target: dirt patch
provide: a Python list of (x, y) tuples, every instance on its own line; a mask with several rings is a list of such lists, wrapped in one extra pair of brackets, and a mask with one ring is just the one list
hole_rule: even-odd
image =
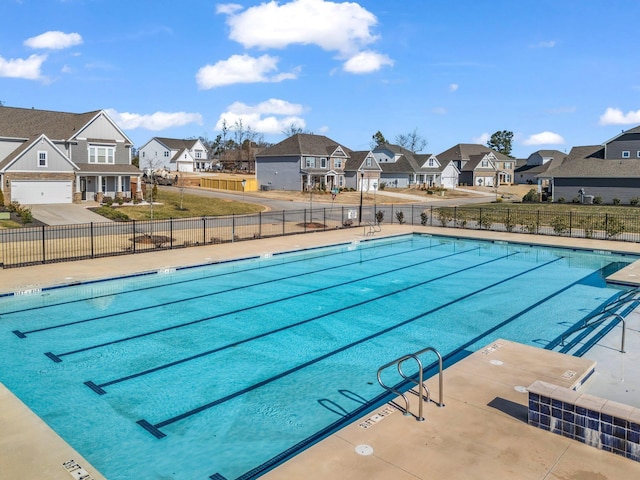
[(173, 242), (171, 241), (175, 240), (168, 236), (158, 235), (142, 235), (133, 238), (133, 242), (141, 244), (152, 244), (158, 246), (168, 243)]
[(326, 228), (326, 225), (322, 223), (316, 222), (306, 222), (301, 223), (298, 223), (297, 226), (304, 228), (318, 229), (325, 228)]

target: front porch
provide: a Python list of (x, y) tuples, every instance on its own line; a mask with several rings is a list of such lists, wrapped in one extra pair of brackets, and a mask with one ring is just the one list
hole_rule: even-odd
[(75, 189), (73, 196), (73, 203), (80, 203), (88, 201), (94, 201), (101, 203), (105, 197), (109, 197), (115, 200), (128, 198), (141, 200), (143, 195), (141, 187), (143, 184), (141, 176), (135, 177), (128, 175), (102, 175), (80, 174), (76, 176)]

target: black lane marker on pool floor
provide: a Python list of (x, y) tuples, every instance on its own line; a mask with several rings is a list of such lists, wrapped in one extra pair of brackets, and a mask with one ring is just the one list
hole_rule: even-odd
[(158, 438), (162, 438), (166, 435), (159, 429), (199, 413), (280, 379), (358, 345), (401, 327), (435, 312), (459, 302), (477, 294), (504, 283), (547, 266), (562, 259), (562, 257), (558, 258), (511, 276), (446, 303), (430, 310), (414, 316), (400, 323), (387, 328), (308, 361), (264, 380), (208, 403), (195, 408), (173, 417), (155, 424), (153, 424), (143, 419), (136, 422), (151, 433)]
[[(266, 280), (261, 282), (231, 288), (206, 294), (203, 294), (192, 297), (188, 297), (164, 303), (141, 307), (121, 312), (114, 313), (66, 323), (23, 332), (14, 329), (13, 333), (20, 338), (27, 338), (26, 335), (36, 333), (67, 327), (118, 316), (164, 307), (207, 297), (229, 293), (234, 291), (268, 284), (276, 282), (324, 272), (331, 270), (348, 267), (366, 262), (374, 261), (406, 254), (410, 254), (422, 250), (434, 248), (436, 246), (427, 246), (419, 248), (382, 256), (357, 261), (331, 267), (324, 267), (317, 270), (309, 271), (275, 279)], [(250, 271), (251, 269), (241, 271), (244, 272)]]
[[(207, 351), (146, 370), (132, 374), (110, 381), (99, 384), (96, 384), (92, 381), (83, 382), (97, 394), (106, 394), (104, 387), (109, 386), (162, 370), (230, 348), (261, 338), (305, 324), (349, 309), (382, 299), (395, 294), (430, 283), (434, 281), (454, 275), (486, 264), (497, 260), (492, 258), (492, 260), (436, 277), (421, 283), (392, 292), (329, 312), (272, 330), (259, 334)], [(432, 261), (450, 257), (463, 253), (467, 253), (476, 249), (457, 253), (420, 263), (427, 263)], [(334, 285), (325, 289), (343, 286), (350, 283), (354, 283), (354, 281), (350, 281), (343, 284)], [(234, 311), (223, 315), (239, 313)], [(384, 272), (377, 275), (382, 275), (390, 272)], [(414, 263), (412, 266), (419, 265)]]
[[(61, 357), (71, 355), (95, 349), (160, 333), (208, 321), (230, 315), (235, 314), (304, 296), (313, 294), (341, 286), (387, 274), (400, 270), (410, 268), (436, 260), (463, 253), (467, 253), (480, 248), (474, 248), (467, 251), (451, 254), (435, 259), (430, 259), (423, 262), (413, 263), (404, 267), (396, 268), (373, 275), (354, 280), (350, 280), (339, 284), (336, 284), (278, 299), (265, 302), (255, 305), (195, 320), (136, 335), (115, 340), (59, 354), (56, 356)], [(287, 278), (295, 278), (305, 274), (299, 274)], [(238, 287), (230, 290), (242, 289), (246, 287)], [(328, 268), (317, 272), (323, 272), (329, 270)], [(262, 283), (270, 283), (274, 280), (270, 280)]]

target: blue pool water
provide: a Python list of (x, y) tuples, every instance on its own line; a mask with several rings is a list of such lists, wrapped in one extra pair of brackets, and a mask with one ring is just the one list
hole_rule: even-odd
[(450, 363), (500, 338), (546, 348), (583, 318), (620, 293), (619, 287), (607, 285), (603, 278), (638, 258), (628, 255), (414, 235), (361, 242), (299, 252), (40, 291), (0, 298), (0, 380), (109, 479), (165, 479), (254, 478), (339, 426), (378, 406), (385, 397), (375, 378), (379, 366), (400, 356), (432, 346)]

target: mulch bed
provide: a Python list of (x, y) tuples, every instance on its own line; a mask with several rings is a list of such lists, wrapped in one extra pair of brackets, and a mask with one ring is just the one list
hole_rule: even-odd
[(326, 228), (326, 225), (322, 223), (316, 222), (305, 222), (301, 223), (298, 223), (297, 226), (305, 228), (309, 228), (316, 229)]

